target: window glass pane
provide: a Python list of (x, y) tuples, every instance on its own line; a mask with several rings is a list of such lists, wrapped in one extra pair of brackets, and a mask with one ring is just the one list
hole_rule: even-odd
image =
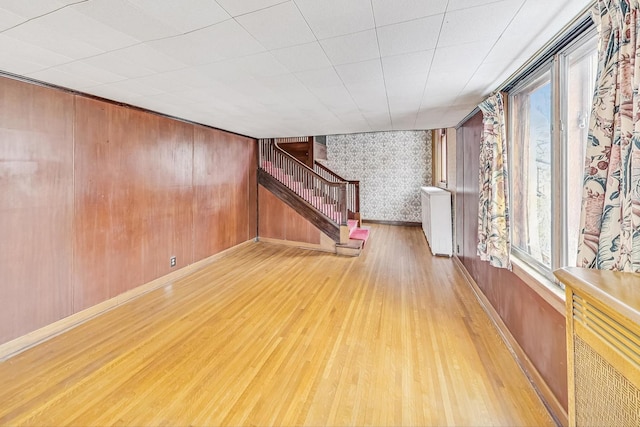
[(575, 266), (577, 261), (577, 251), (580, 221), (582, 186), (585, 162), (585, 152), (588, 134), (589, 121), (597, 67), (597, 40), (593, 38), (580, 48), (568, 56), (568, 75), (567, 82), (568, 94), (567, 98), (568, 104), (566, 123), (567, 133), (567, 163), (566, 167), (567, 175), (567, 198), (566, 203), (567, 211), (565, 228), (567, 232), (567, 265)]
[(546, 73), (513, 95), (511, 99), (513, 124), (512, 165), (512, 242), (513, 246), (528, 254), (544, 266), (551, 267), (551, 208), (552, 204), (551, 183), (551, 93), (550, 71)]

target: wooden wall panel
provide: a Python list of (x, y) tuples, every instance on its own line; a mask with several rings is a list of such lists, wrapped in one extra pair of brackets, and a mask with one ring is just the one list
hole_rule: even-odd
[(138, 163), (142, 149), (140, 134), (150, 129), (150, 120), (141, 112), (91, 99), (76, 97), (75, 152), (75, 224), (74, 307), (76, 311), (89, 307), (144, 283), (142, 255), (142, 208), (144, 192), (144, 177)]
[(288, 218), (291, 208), (282, 202), (268, 190), (259, 184), (258, 189), (258, 236), (282, 240), (286, 240), (286, 222), (282, 218)]
[(316, 244), (320, 244), (321, 238), (321, 232), (308, 221), (289, 206), (280, 200), (267, 189), (260, 185), (258, 196), (259, 201), (258, 216), (259, 220), (258, 229), (258, 233), (260, 237)]
[(567, 382), (565, 328), (565, 318), (552, 307), (516, 275), (509, 271), (492, 267), (486, 262), (481, 261), (476, 254), (478, 202), (478, 183), (480, 136), (482, 129), (482, 116), (479, 112), (466, 122), (457, 132), (457, 167), (463, 171), (458, 174), (457, 190), (457, 212), (463, 214), (457, 218), (458, 233), (457, 241), (461, 246), (461, 252), (458, 256), (519, 344), (523, 349), (561, 404), (567, 407)]
[(249, 238), (252, 239), (258, 237), (258, 185), (257, 176), (259, 152), (257, 141), (254, 141), (247, 150), (250, 158), (248, 180), (247, 182), (249, 194), (249, 218), (248, 222), (249, 230)]
[(249, 169), (254, 166), (255, 142), (251, 139), (204, 127), (194, 127), (194, 159), (193, 172), (194, 194), (194, 262), (243, 242), (253, 237), (251, 230), (254, 226), (249, 224), (251, 216), (250, 211), (256, 207), (250, 205), (250, 181), (257, 179), (248, 173)]
[(69, 94), (0, 77), (0, 343), (5, 342), (71, 314), (72, 306), (71, 287), (73, 191), (73, 97)]
[[(193, 125), (157, 116), (153, 116), (153, 127), (142, 135), (142, 149), (138, 154), (137, 159), (143, 179), (144, 185), (142, 228), (143, 236), (143, 278), (145, 283), (167, 274), (172, 270), (181, 268), (193, 263), (193, 249), (192, 240), (193, 218), (192, 164), (193, 160)], [(176, 256), (176, 267), (169, 266), (171, 256)]]

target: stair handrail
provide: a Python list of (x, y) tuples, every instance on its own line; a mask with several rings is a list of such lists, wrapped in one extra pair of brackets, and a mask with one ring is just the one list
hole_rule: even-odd
[(315, 170), (321, 175), (326, 174), (333, 180), (345, 182), (347, 183), (347, 209), (354, 213), (360, 213), (360, 196), (359, 192), (360, 182), (359, 180), (348, 180), (344, 178), (319, 161), (315, 160), (313, 165), (321, 171)]
[[(278, 146), (277, 138), (259, 139), (259, 164), (260, 168), (271, 174), (265, 164), (269, 162), (272, 167), (283, 171), (285, 175), (292, 177), (292, 182), (284, 183), (318, 211), (337, 225), (347, 225), (347, 182), (341, 181), (332, 181), (325, 178)], [(302, 191), (312, 191), (311, 197), (307, 198), (301, 196)], [(326, 207), (331, 204), (335, 204), (337, 209), (331, 210)]]

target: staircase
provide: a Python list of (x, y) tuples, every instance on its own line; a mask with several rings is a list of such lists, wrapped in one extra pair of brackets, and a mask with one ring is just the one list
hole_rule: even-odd
[(359, 182), (345, 180), (325, 166), (316, 162), (313, 169), (301, 162), (279, 147), (278, 143), (287, 140), (279, 139), (263, 139), (259, 141), (260, 153), (258, 182), (305, 218), (335, 242), (336, 253), (347, 255), (358, 255), (369, 236), (369, 230), (360, 226), (359, 197)]

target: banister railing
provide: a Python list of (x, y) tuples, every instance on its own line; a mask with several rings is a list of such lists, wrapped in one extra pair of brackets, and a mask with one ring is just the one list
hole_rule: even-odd
[(347, 210), (354, 213), (360, 212), (360, 208), (359, 181), (355, 180), (348, 180), (339, 175), (318, 161), (314, 161), (314, 169), (318, 174), (331, 181), (338, 182), (347, 182)]
[(308, 203), (337, 225), (347, 225), (347, 182), (332, 181), (320, 175), (279, 147), (275, 139), (261, 139), (259, 144), (260, 154), (259, 164), (261, 168), (292, 190)]

